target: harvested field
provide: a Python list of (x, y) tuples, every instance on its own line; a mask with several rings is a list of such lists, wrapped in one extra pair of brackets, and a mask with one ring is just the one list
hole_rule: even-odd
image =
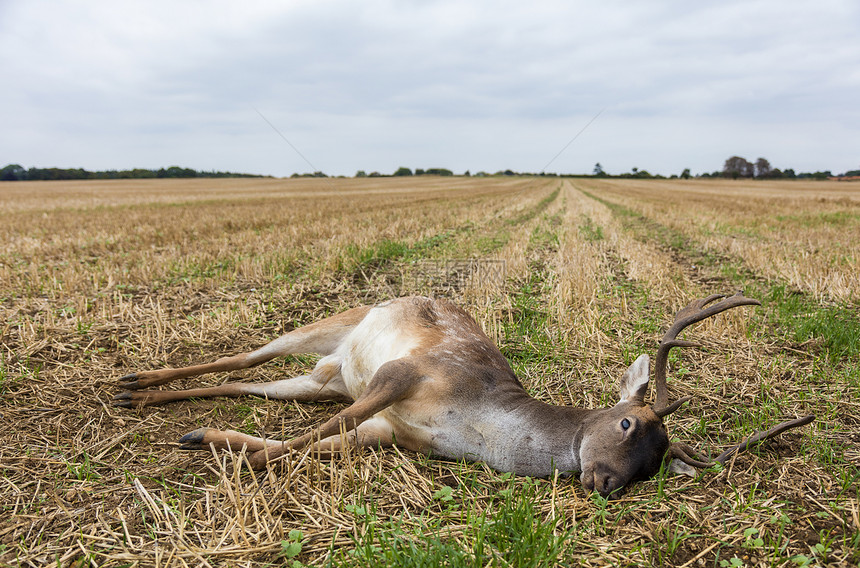
[[(7, 430), (0, 438), (0, 564), (28, 566), (246, 566), (285, 565), (545, 566), (566, 565), (767, 566), (858, 565), (860, 550), (860, 187), (857, 183), (426, 177), (411, 178), (69, 182), (0, 183), (0, 415)], [(129, 372), (203, 362), (254, 348), (293, 328), (354, 306), (412, 293), (452, 297), (467, 308), (502, 349), (530, 394), (549, 403), (594, 407), (616, 403), (618, 377), (640, 353), (652, 354), (676, 310), (694, 298), (739, 289), (764, 305), (727, 312), (684, 333), (705, 347), (672, 353), (669, 384), (672, 396), (694, 396), (693, 401), (667, 419), (670, 437), (712, 453), (776, 422), (814, 412), (817, 420), (692, 478), (666, 474), (632, 485), (620, 500), (585, 494), (577, 480), (523, 478), (495, 472), (480, 464), (434, 459), (397, 449), (349, 451), (329, 461), (304, 452), (256, 474), (249, 472), (241, 454), (179, 451), (177, 439), (198, 427), (229, 428), (285, 439), (303, 433), (342, 408), (338, 403), (301, 404), (252, 398), (187, 401), (134, 410), (111, 407), (117, 378)], [(218, 385), (226, 381), (270, 381), (305, 373), (316, 358), (298, 355), (247, 370), (172, 383), (163, 388)]]

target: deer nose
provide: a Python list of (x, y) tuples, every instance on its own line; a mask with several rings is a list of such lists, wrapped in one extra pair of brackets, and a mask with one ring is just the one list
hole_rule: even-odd
[(623, 484), (619, 483), (619, 481), (611, 472), (595, 472), (593, 489), (597, 491), (603, 498), (617, 498), (620, 494), (619, 490)]
[(622, 486), (616, 477), (610, 472), (595, 470), (597, 471), (589, 472), (583, 476), (582, 483), (585, 489), (589, 491), (596, 491), (602, 496), (606, 498), (612, 496), (613, 492), (618, 495), (617, 490)]
[(597, 474), (595, 481), (595, 487), (602, 497), (609, 497), (618, 487), (615, 478), (609, 474)]

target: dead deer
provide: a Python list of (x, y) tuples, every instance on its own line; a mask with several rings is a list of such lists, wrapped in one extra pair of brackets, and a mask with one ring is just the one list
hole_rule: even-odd
[[(714, 295), (693, 302), (677, 313), (674, 323), (662, 339), (656, 357), (654, 404), (644, 402), (649, 383), (649, 356), (640, 355), (620, 378), (620, 401), (612, 408), (588, 409), (550, 405), (529, 396), (498, 348), (467, 313), (449, 301), (413, 296), (356, 308), (287, 333), (259, 349), (196, 366), (137, 372), (120, 378), (126, 391), (114, 397), (116, 406), (139, 407), (195, 397), (254, 395), (276, 399), (303, 401), (335, 400), (353, 403), (316, 429), (287, 442), (265, 439), (230, 430), (198, 429), (180, 438), (182, 449), (247, 448), (251, 466), (258, 469), (291, 450), (311, 445), (323, 453), (337, 452), (345, 443), (363, 446), (398, 446), (418, 452), (485, 463), (496, 470), (534, 477), (579, 473), (583, 487), (607, 497), (634, 480), (651, 477), (660, 470), (666, 456), (677, 458), (672, 463), (702, 468), (725, 462), (731, 455), (787, 429), (812, 422), (813, 415), (786, 422), (765, 432), (760, 432), (711, 461), (704, 460), (688, 445), (670, 442), (662, 419), (679, 408), (689, 397), (669, 404), (666, 381), (667, 356), (673, 347), (696, 345), (676, 338), (688, 326), (734, 307), (761, 304), (739, 292), (735, 296)], [(314, 352), (323, 356), (309, 375), (262, 384), (240, 383), (178, 391), (144, 389), (189, 376), (248, 368), (282, 355)]]

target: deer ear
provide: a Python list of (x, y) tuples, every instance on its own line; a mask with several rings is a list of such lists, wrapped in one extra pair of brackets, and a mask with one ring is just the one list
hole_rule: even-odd
[(634, 402), (643, 403), (649, 381), (649, 359), (648, 355), (642, 354), (634, 361), (623, 375), (620, 382), (620, 394), (621, 398), (620, 402)]

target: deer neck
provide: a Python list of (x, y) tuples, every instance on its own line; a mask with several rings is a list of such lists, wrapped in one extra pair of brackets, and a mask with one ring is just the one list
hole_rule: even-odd
[(518, 474), (539, 477), (552, 476), (556, 470), (563, 475), (581, 471), (580, 448), (588, 416), (594, 411), (586, 409), (550, 405), (529, 397), (524, 391), (522, 397), (505, 405), (503, 427), (494, 432), (496, 440), (487, 440), (487, 447), (491, 455), (484, 460), (494, 468)]

